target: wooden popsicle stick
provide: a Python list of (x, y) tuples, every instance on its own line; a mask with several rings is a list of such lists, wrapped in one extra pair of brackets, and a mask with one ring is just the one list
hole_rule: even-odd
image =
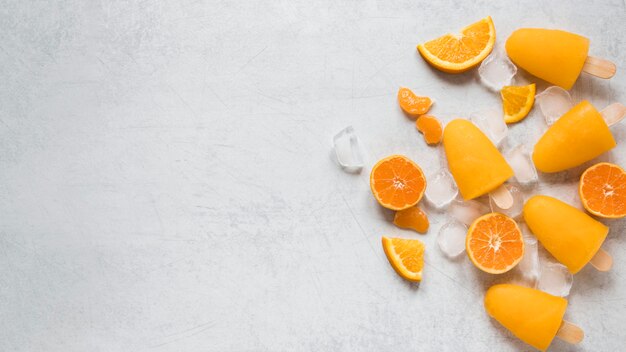
[(612, 256), (607, 252), (601, 248), (600, 248), (595, 255), (590, 261), (591, 265), (599, 271), (605, 272), (610, 270), (612, 268), (613, 262)]
[(612, 62), (608, 60), (601, 58), (590, 56), (588, 56), (583, 66), (582, 71), (595, 76), (601, 78), (607, 79), (612, 77), (616, 72), (616, 65)]
[(611, 126), (619, 122), (626, 117), (626, 106), (620, 103), (614, 103), (601, 110), (600, 113), (607, 124), (607, 125)]
[(584, 338), (584, 331), (580, 327), (565, 320), (563, 320), (561, 326), (557, 332), (556, 337), (568, 343), (573, 344), (577, 344), (581, 342)]
[(490, 196), (494, 201), (499, 208), (504, 209), (508, 209), (512, 207), (514, 201), (512, 195), (506, 186), (503, 184), (493, 191), (489, 193)]

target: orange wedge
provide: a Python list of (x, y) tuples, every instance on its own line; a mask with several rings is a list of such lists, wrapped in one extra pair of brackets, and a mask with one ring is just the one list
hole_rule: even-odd
[(379, 204), (386, 208), (396, 211), (406, 209), (415, 205), (420, 201), (426, 188), (426, 180), (420, 167), (415, 163), (406, 157), (401, 155), (393, 155), (379, 161), (372, 169), (370, 176), (370, 186), (373, 194)]
[(443, 136), (443, 129), (441, 124), (437, 118), (433, 116), (429, 115), (424, 115), (419, 117), (416, 121), (416, 127), (418, 131), (422, 133), (427, 144), (431, 145), (435, 145), (439, 143)]
[(417, 282), (421, 281), (424, 262), (423, 258), (425, 247), (423, 243), (415, 239), (406, 239), (382, 237), (382, 245), (385, 253), (391, 265), (400, 276), (407, 280)]
[(617, 165), (609, 163), (599, 163), (588, 168), (581, 176), (579, 187), (579, 192), (583, 205), (587, 211), (597, 216), (605, 218), (621, 218), (626, 216), (626, 173), (622, 168)]
[(408, 88), (401, 87), (398, 92), (397, 96), (399, 105), (404, 112), (412, 116), (418, 116), (427, 113), (431, 106), (433, 102), (429, 97), (422, 97), (415, 94)]
[(438, 38), (419, 45), (418, 44), (417, 48), (422, 57), (430, 64), (441, 71), (451, 73), (458, 73), (466, 71), (480, 64), (491, 52), (495, 44), (496, 34), (494, 26), (491, 17), (486, 17), (464, 28), (457, 34), (447, 34)]
[(429, 221), (426, 213), (418, 206), (414, 206), (397, 212), (395, 214), (393, 222), (395, 225), (401, 228), (410, 229), (414, 230), (419, 233), (427, 233), (429, 226)]
[(520, 262), (523, 256), (524, 250), (524, 245), (522, 233), (514, 220), (500, 213), (489, 213), (475, 220), (469, 229), (466, 239), (466, 250), (469, 257), (473, 264), (484, 272), (495, 274), (507, 272)]
[(503, 103), (504, 119), (506, 123), (512, 123), (520, 121), (528, 115), (534, 104), (535, 92), (535, 83), (525, 86), (504, 86), (500, 92)]

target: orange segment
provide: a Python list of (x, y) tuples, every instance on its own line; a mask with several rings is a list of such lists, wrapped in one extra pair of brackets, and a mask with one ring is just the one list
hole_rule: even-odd
[(506, 86), (502, 88), (501, 95), (503, 103), (504, 119), (506, 123), (512, 123), (517, 122), (525, 118), (533, 107), (535, 95), (535, 83), (525, 86)]
[(622, 168), (617, 165), (609, 163), (599, 163), (590, 167), (582, 174), (579, 185), (579, 192), (583, 205), (587, 211), (597, 216), (605, 218), (621, 218), (626, 216), (626, 173)]
[(410, 89), (402, 87), (398, 92), (398, 101), (400, 106), (404, 112), (410, 115), (415, 116), (421, 115), (426, 113), (430, 108), (432, 104), (432, 100), (428, 97), (421, 97), (414, 94)]
[(429, 227), (429, 221), (426, 213), (422, 209), (417, 206), (415, 206), (396, 212), (395, 214), (393, 223), (397, 226), (401, 228), (412, 229), (420, 233), (426, 233)]
[(438, 144), (442, 140), (443, 132), (442, 125), (436, 117), (429, 115), (424, 115), (419, 117), (416, 121), (416, 127), (418, 131), (422, 133), (427, 144), (432, 145)]
[(462, 29), (459, 34), (447, 34), (438, 38), (417, 46), (418, 51), (427, 62), (439, 70), (450, 73), (459, 73), (470, 69), (481, 63), (491, 52), (494, 46), (496, 37), (495, 29), (491, 17), (487, 17)]
[(514, 220), (500, 213), (489, 213), (475, 220), (469, 229), (466, 239), (466, 250), (470, 259), (475, 266), (488, 273), (497, 274), (507, 272), (520, 262), (523, 256), (524, 250), (524, 245), (522, 233)]
[(425, 247), (423, 243), (415, 239), (406, 239), (382, 237), (382, 245), (387, 258), (394, 269), (400, 276), (407, 280), (417, 282), (421, 281), (424, 262), (423, 258)]
[(401, 155), (393, 155), (379, 161), (372, 169), (370, 176), (370, 186), (373, 194), (379, 204), (386, 208), (393, 210), (401, 210), (406, 209), (415, 205), (420, 201), (424, 193), (426, 186), (426, 180), (420, 167), (415, 163), (406, 157)]

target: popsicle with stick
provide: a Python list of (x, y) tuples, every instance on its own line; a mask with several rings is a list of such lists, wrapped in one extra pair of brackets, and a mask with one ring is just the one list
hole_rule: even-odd
[(585, 72), (598, 77), (606, 79), (610, 78), (616, 73), (616, 67), (614, 63), (608, 60), (588, 55), (589, 47), (589, 39), (580, 35), (560, 30), (535, 28), (522, 28), (513, 32), (507, 40), (505, 45), (508, 56), (517, 65), (537, 77), (568, 90), (574, 85), (581, 72)]
[(538, 170), (549, 173), (562, 171), (582, 164), (600, 155), (616, 146), (616, 142), (610, 130), (609, 126), (617, 123), (623, 119), (626, 114), (626, 107), (619, 103), (610, 105), (600, 112), (596, 110), (594, 106), (587, 101), (582, 101), (563, 115), (548, 129), (535, 145), (532, 157), (535, 165)]
[(462, 197), (466, 200), (473, 199), (488, 193), (500, 208), (509, 209), (513, 204), (513, 197), (507, 188), (503, 184), (515, 173), (495, 146), (482, 131), (471, 122), (463, 119), (455, 119), (446, 125), (443, 135), (443, 144), (450, 171), (456, 182)]
[(525, 204), (523, 210), (523, 216), (527, 225), (544, 247), (574, 275), (588, 263), (600, 271), (609, 271), (614, 263), (611, 255), (605, 251), (601, 247), (609, 231), (609, 228), (578, 209), (553, 197), (538, 195), (529, 199)]
[(487, 313), (524, 342), (542, 351), (547, 349), (555, 337), (571, 344), (576, 344), (582, 341), (584, 337), (584, 331), (579, 327), (563, 319), (568, 304), (568, 300), (531, 288), (508, 284), (501, 284), (490, 287), (485, 296), (484, 305)]

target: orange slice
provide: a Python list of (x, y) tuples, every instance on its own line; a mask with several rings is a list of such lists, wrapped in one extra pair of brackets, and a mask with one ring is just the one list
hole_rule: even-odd
[(406, 239), (382, 237), (382, 245), (385, 253), (391, 265), (400, 276), (407, 280), (417, 282), (421, 281), (424, 262), (423, 258), (425, 247), (423, 243), (416, 239)]
[(429, 64), (442, 71), (450, 73), (459, 73), (470, 69), (481, 63), (491, 52), (494, 46), (496, 37), (495, 29), (491, 17), (486, 17), (462, 29), (459, 34), (447, 34), (438, 38), (416, 46), (420, 54)]
[(514, 220), (500, 213), (489, 213), (475, 220), (469, 229), (466, 239), (466, 250), (469, 257), (473, 264), (484, 272), (495, 274), (507, 272), (520, 262), (523, 256), (524, 250), (524, 245), (522, 233)]
[(597, 216), (605, 218), (621, 218), (626, 216), (626, 173), (622, 168), (617, 165), (609, 163), (599, 163), (588, 168), (581, 176), (579, 187), (579, 192), (583, 205), (587, 211)]
[(415, 116), (421, 115), (427, 113), (430, 108), (432, 104), (432, 100), (428, 97), (421, 97), (414, 94), (411, 90), (407, 88), (401, 87), (398, 92), (398, 101), (401, 108), (404, 112), (410, 115)]
[(420, 201), (426, 188), (426, 180), (420, 167), (415, 163), (406, 157), (401, 155), (393, 155), (379, 161), (372, 169), (370, 176), (370, 186), (373, 194), (379, 204), (386, 208), (393, 210), (401, 210), (406, 209), (415, 205)]
[(422, 209), (417, 206), (415, 206), (396, 212), (395, 214), (393, 223), (397, 226), (401, 228), (412, 229), (419, 233), (426, 233), (429, 227), (429, 221), (426, 213)]
[(526, 86), (506, 86), (501, 89), (501, 95), (503, 103), (504, 119), (506, 123), (512, 123), (520, 121), (525, 118), (533, 107), (536, 89), (534, 83)]
[(441, 124), (437, 118), (433, 116), (429, 115), (424, 115), (419, 117), (416, 121), (416, 127), (418, 131), (422, 133), (427, 144), (432, 145), (436, 145), (441, 141), (443, 134), (443, 129)]

